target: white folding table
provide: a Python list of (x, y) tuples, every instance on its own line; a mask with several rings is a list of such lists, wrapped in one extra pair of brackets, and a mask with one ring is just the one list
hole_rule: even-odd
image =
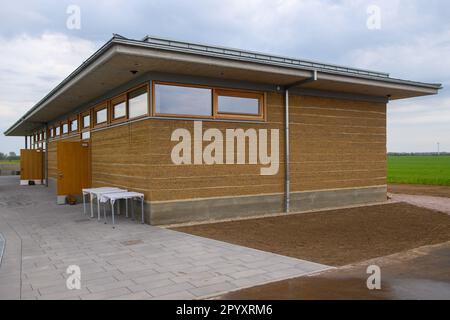
[[(125, 192), (103, 193), (100, 197), (100, 202), (105, 203), (109, 201), (111, 205), (112, 217), (112, 221), (113, 225), (115, 224), (114, 215), (114, 203), (119, 200), (126, 199), (126, 217), (128, 217), (128, 199), (136, 199), (136, 198), (141, 200), (141, 219), (142, 225), (144, 222), (144, 194), (135, 192), (129, 192), (127, 191)], [(104, 217), (106, 222), (106, 205), (104, 205)], [(132, 204), (132, 214), (134, 220), (134, 210)]]
[(122, 189), (115, 187), (100, 187), (98, 188), (88, 188), (82, 189), (83, 195), (83, 204), (84, 214), (86, 214), (86, 209), (85, 196), (89, 194), (90, 200), (91, 219), (92, 218), (94, 217), (93, 208), (93, 199), (97, 197), (97, 206), (98, 220), (100, 220), (100, 203), (99, 198), (100, 198), (102, 194), (107, 193), (122, 192), (126, 192), (127, 190), (126, 189)]

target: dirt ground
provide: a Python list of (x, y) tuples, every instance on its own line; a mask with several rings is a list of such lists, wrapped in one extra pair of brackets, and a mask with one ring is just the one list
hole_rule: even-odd
[(404, 203), (393, 203), (389, 204), (300, 214), (226, 222), (180, 227), (173, 229), (175, 230), (253, 248), (334, 266), (340, 266), (387, 255), (427, 245), (442, 243), (450, 240), (450, 216), (443, 213), (418, 207)]
[(388, 192), (391, 193), (398, 194), (421, 195), (431, 196), (444, 197), (450, 197), (450, 186), (425, 185), (401, 184), (388, 184)]

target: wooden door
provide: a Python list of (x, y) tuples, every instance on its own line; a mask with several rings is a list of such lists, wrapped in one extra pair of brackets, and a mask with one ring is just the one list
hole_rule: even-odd
[(44, 154), (43, 150), (39, 149), (20, 149), (20, 180), (40, 180), (44, 179), (43, 172), (43, 162)]
[(59, 141), (57, 144), (57, 195), (80, 195), (82, 192), (82, 188), (90, 187), (91, 180), (90, 177), (90, 147), (88, 142), (84, 142), (78, 141), (74, 142), (70, 141)]

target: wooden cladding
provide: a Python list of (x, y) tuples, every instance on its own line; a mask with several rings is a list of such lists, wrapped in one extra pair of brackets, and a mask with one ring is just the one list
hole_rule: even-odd
[[(153, 201), (162, 201), (201, 198), (284, 193), (284, 136), (280, 134), (280, 170), (276, 176), (260, 176), (260, 165), (173, 165), (170, 155), (173, 146), (168, 139), (175, 128), (192, 128), (193, 121), (185, 119), (149, 119), (95, 132), (92, 137), (92, 177), (94, 186), (116, 186), (145, 193), (146, 199)], [(291, 123), (290, 140), (291, 188), (292, 192), (346, 188), (359, 188), (386, 184), (386, 107), (384, 103), (365, 102), (314, 97), (290, 96)], [(215, 128), (223, 131), (229, 128), (258, 128), (284, 130), (284, 103), (282, 94), (270, 93), (266, 96), (267, 122), (248, 122), (236, 123), (204, 121), (204, 129)]]

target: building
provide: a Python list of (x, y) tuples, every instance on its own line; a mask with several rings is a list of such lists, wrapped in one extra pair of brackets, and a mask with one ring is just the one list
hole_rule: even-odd
[[(22, 181), (42, 181), (55, 190), (59, 202), (63, 203), (66, 195), (80, 193), (81, 187), (117, 186), (144, 193), (146, 200), (146, 221), (152, 225), (311, 210), (386, 201), (386, 109), (388, 101), (437, 94), (442, 85), (395, 79), (384, 73), (227, 48), (149, 37), (136, 41), (116, 35), (96, 52), (5, 132), (9, 136), (25, 136), (26, 146), (21, 157), (30, 163), (25, 169), (22, 163)], [(208, 144), (227, 137), (227, 129), (242, 134), (246, 143), (242, 150), (237, 139), (235, 149), (214, 149), (209, 160), (204, 157)], [(182, 136), (178, 132), (191, 134), (192, 150), (184, 149), (174, 161)], [(262, 168), (267, 168), (267, 155), (275, 155), (274, 141), (278, 142), (278, 159), (271, 157), (272, 172), (264, 174)], [(262, 141), (267, 142), (267, 154), (261, 157)], [(234, 161), (228, 161), (221, 152), (231, 152)], [(259, 139), (256, 149), (250, 146)], [(266, 141), (260, 133), (267, 133)], [(276, 140), (270, 140), (274, 132)]]

